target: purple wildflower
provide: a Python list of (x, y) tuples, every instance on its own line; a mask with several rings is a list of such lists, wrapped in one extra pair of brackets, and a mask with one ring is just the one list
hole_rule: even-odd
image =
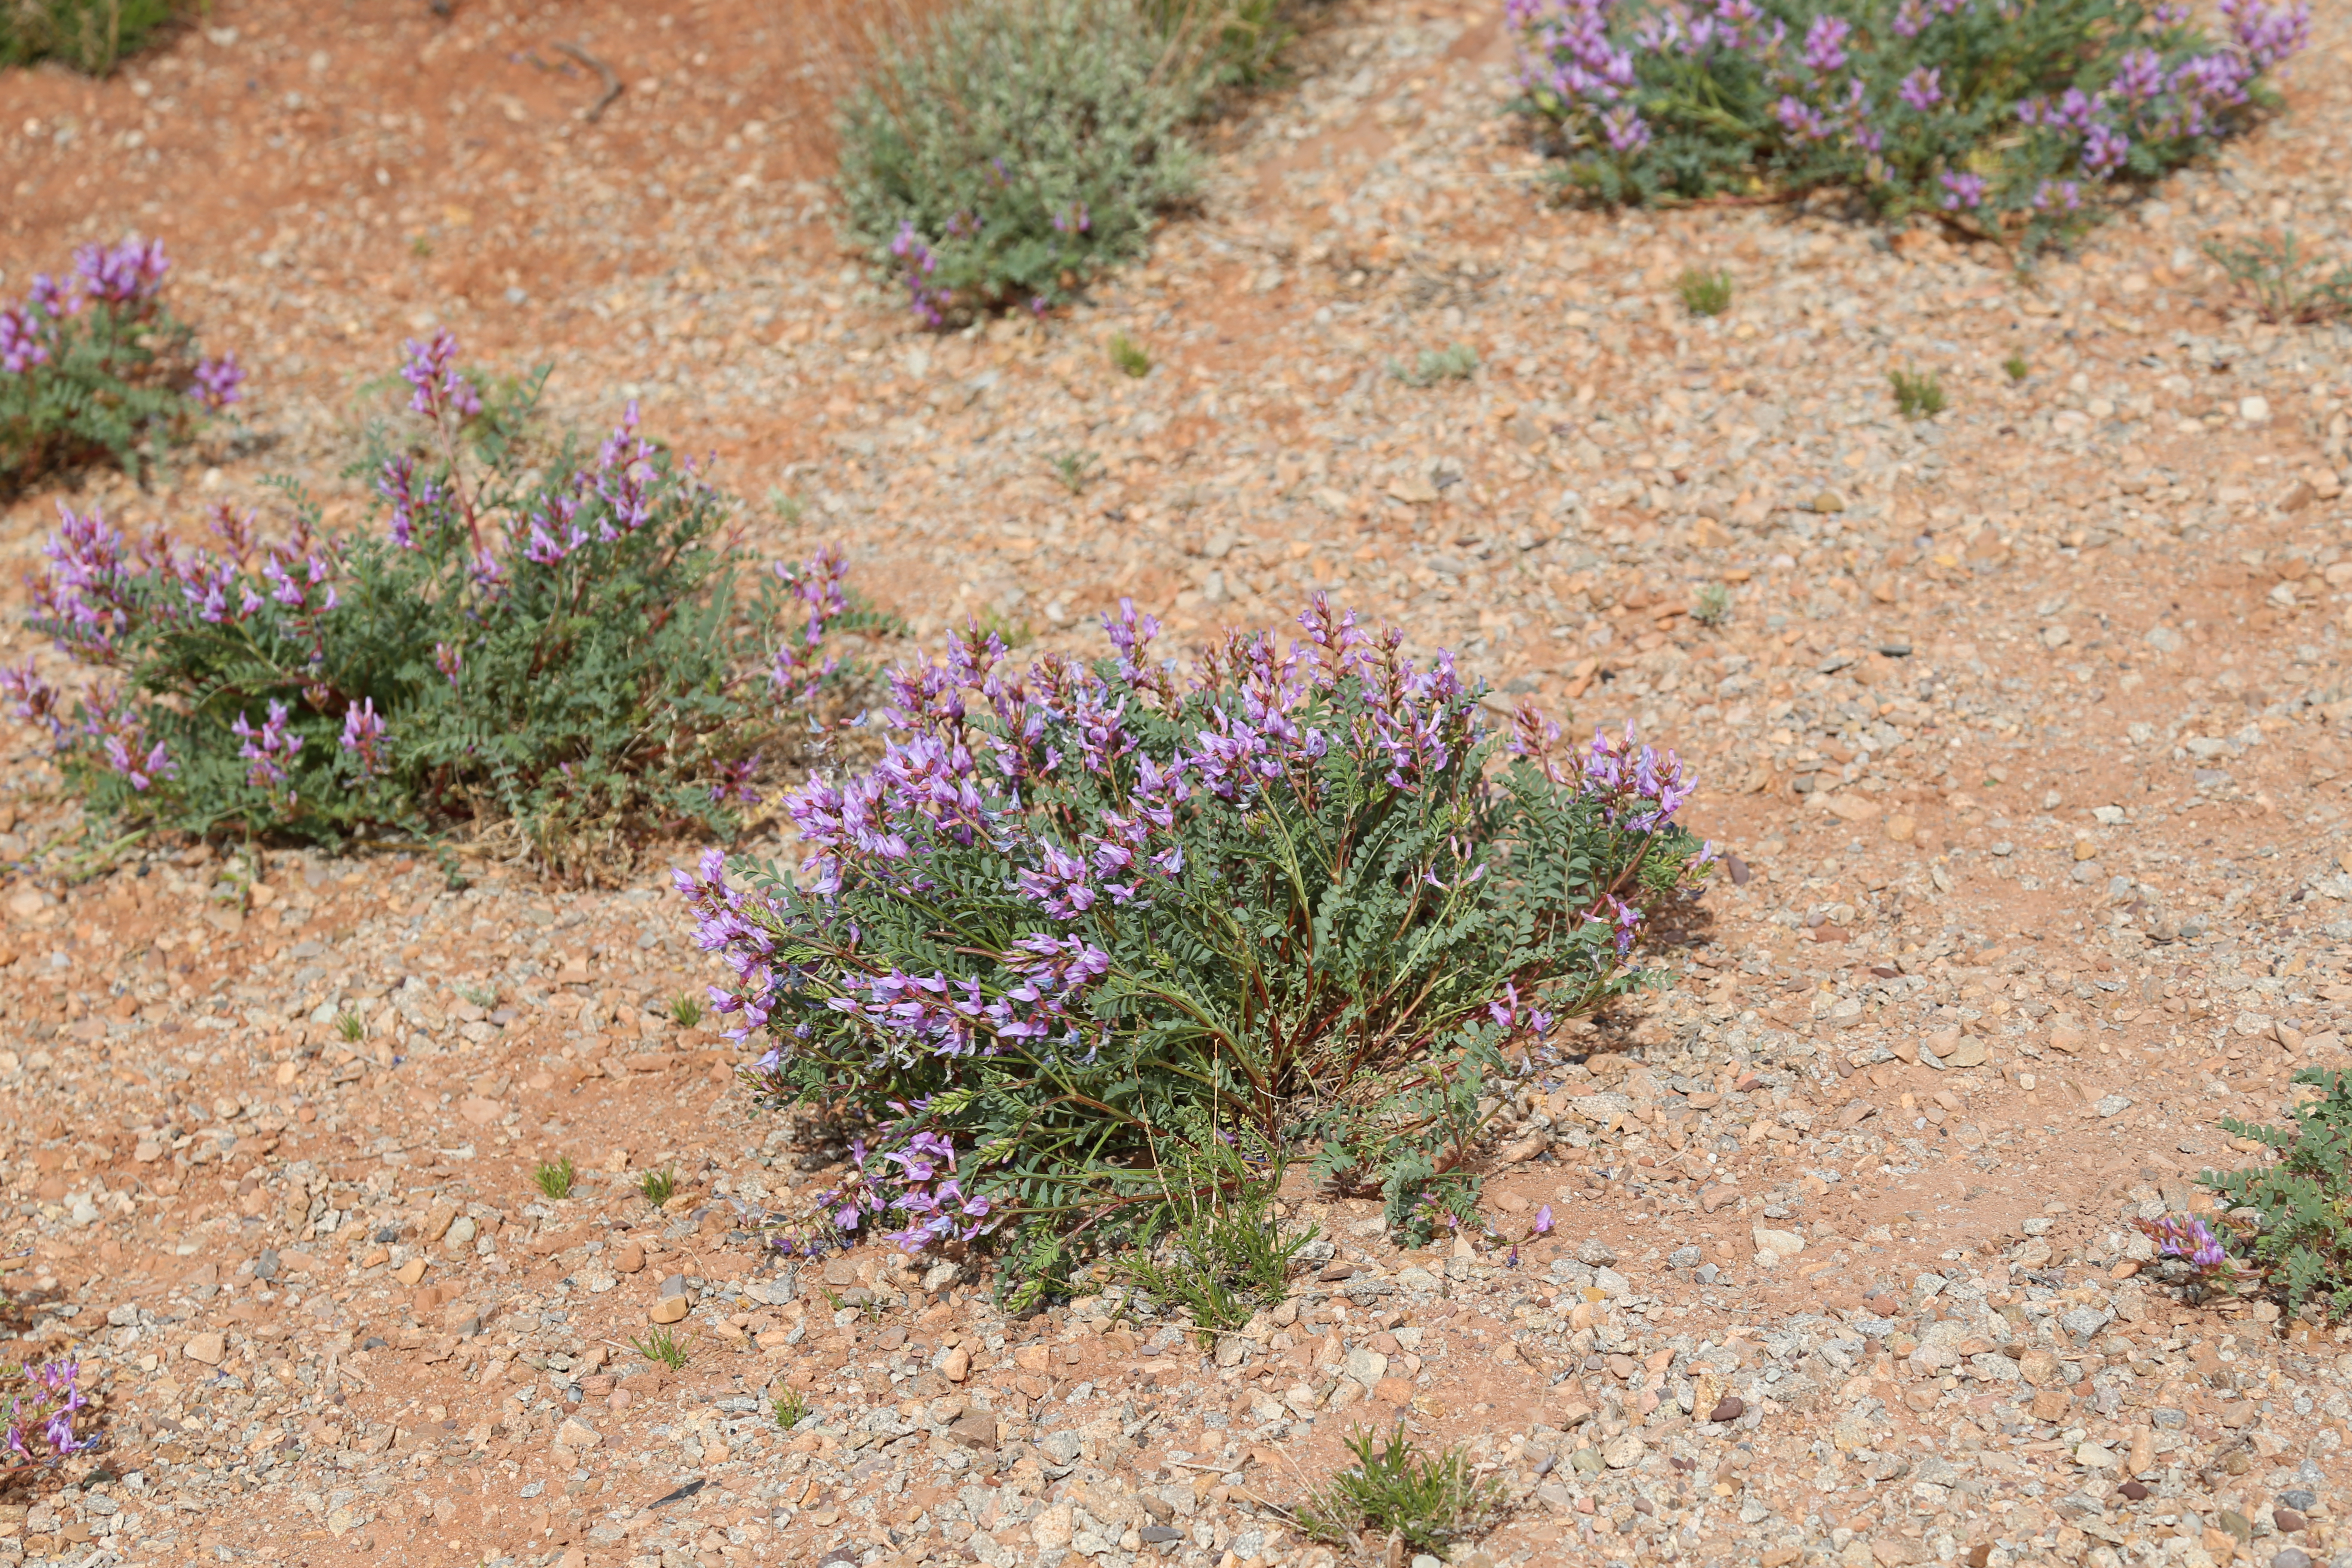
[(1921, 68), (1913, 70), (1903, 79), (1897, 89), (1897, 95), (1904, 103), (1916, 112), (1925, 113), (1943, 101), (1939, 68)]
[(192, 395), (209, 408), (218, 411), (242, 400), (241, 387), (247, 375), (232, 354), (225, 354), (216, 359), (201, 361), (194, 373)]
[(482, 406), (478, 393), (456, 367), (459, 343), (446, 327), (441, 327), (427, 341), (406, 340), (403, 348), (408, 358), (400, 374), (413, 387), (410, 410), (438, 421), (448, 417), (460, 421), (480, 413)]
[(377, 749), (387, 734), (386, 723), (373, 708), (372, 698), (363, 698), (359, 704), (347, 708), (341, 744), (343, 750), (358, 758), (362, 778), (372, 777), (386, 770)]
[(2088, 172), (2103, 178), (2125, 164), (2130, 145), (2129, 139), (2105, 124), (2098, 124), (2092, 127), (2084, 141), (2081, 156), (2083, 167)]
[(1982, 205), (1987, 193), (1987, 183), (1982, 177), (1971, 173), (1956, 174), (1947, 172), (1939, 177), (1946, 194), (1941, 204), (1945, 209), (1954, 211), (1970, 211)]
[(286, 766), (303, 749), (303, 738), (286, 728), (289, 713), (287, 705), (273, 699), (268, 702), (265, 723), (257, 729), (251, 726), (246, 712), (240, 711), (230, 731), (242, 740), (239, 755), (249, 762), (247, 782), (252, 787), (274, 792), (287, 781)]
[(1817, 74), (1829, 74), (1843, 69), (1848, 60), (1845, 46), (1853, 31), (1851, 24), (1843, 18), (1828, 14), (1820, 14), (1814, 17), (1807, 31), (1801, 57), (1808, 68)]

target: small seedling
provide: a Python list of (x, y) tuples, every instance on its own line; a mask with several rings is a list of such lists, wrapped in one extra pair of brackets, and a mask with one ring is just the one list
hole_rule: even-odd
[(1442, 381), (1468, 379), (1475, 371), (1480, 362), (1475, 351), (1465, 344), (1458, 342), (1443, 351), (1424, 350), (1420, 353), (1413, 366), (1409, 369), (1391, 360), (1389, 368), (1396, 378), (1413, 387), (1425, 388)]
[(2001, 367), (2012, 384), (2021, 384), (2030, 375), (2031, 366), (2021, 354), (2014, 352), (2001, 362)]
[(781, 487), (771, 487), (767, 500), (771, 510), (778, 519), (787, 524), (798, 524), (806, 512), (806, 502), (801, 496), (788, 491)]
[(356, 1013), (345, 1011), (337, 1016), (333, 1023), (339, 1037), (346, 1043), (356, 1044), (363, 1038), (365, 1031), (363, 1022)]
[(1298, 1520), (1307, 1531), (1328, 1542), (1345, 1542), (1351, 1535), (1399, 1538), (1409, 1546), (1436, 1552), (1483, 1526), (1500, 1506), (1503, 1492), (1497, 1480), (1478, 1479), (1463, 1447), (1449, 1447), (1442, 1456), (1422, 1452), (1406, 1438), (1402, 1418), (1377, 1453), (1378, 1437), (1370, 1429), (1360, 1429), (1348, 1439), (1359, 1463), (1334, 1477), (1328, 1488), (1299, 1508)]
[(1894, 371), (1889, 377), (1898, 412), (1906, 418), (1931, 417), (1946, 409), (1948, 403), (1938, 376), (1933, 373), (1922, 374)]
[(1049, 465), (1056, 480), (1073, 496), (1082, 494), (1092, 477), (1092, 470), (1097, 456), (1093, 451), (1084, 449), (1057, 453), (1049, 459)]
[(772, 1413), (779, 1427), (788, 1431), (797, 1426), (809, 1414), (809, 1406), (804, 1395), (800, 1390), (793, 1389), (772, 1400)]
[(646, 1335), (631, 1338), (629, 1346), (647, 1360), (660, 1363), (674, 1371), (680, 1370), (691, 1355), (691, 1340), (680, 1338), (666, 1326), (653, 1328)]
[(681, 1027), (690, 1029), (698, 1026), (706, 1016), (706, 1007), (702, 999), (688, 992), (673, 998), (669, 1005), (669, 1011), (672, 1017)]
[[(2300, 1316), (2310, 1303), (2328, 1321), (2352, 1316), (2352, 1074), (2326, 1068), (2304, 1068), (2290, 1080), (2305, 1090), (2285, 1109), (2291, 1125), (2280, 1127), (2232, 1118), (2223, 1118), (2220, 1126), (2237, 1138), (2261, 1144), (2274, 1157), (2272, 1163), (2227, 1172), (2203, 1171), (2197, 1181), (2221, 1197), (2231, 1222), (2210, 1228), (2192, 1216), (2170, 1246), (2159, 1236), (2158, 1253), (2188, 1261), (2209, 1289), (2222, 1287), (2236, 1294), (2267, 1289), (2284, 1294), (2289, 1316)], [(2237, 1214), (2248, 1208), (2257, 1212), (2242, 1224)]]
[(1676, 289), (1686, 310), (1695, 317), (1706, 318), (1721, 315), (1730, 307), (1734, 297), (1734, 287), (1730, 274), (1726, 270), (1703, 271), (1694, 268), (1684, 271), (1677, 280)]
[(469, 986), (461, 988), (460, 994), (464, 999), (477, 1006), (488, 1009), (495, 1007), (498, 1002), (498, 992), (494, 986)]
[(639, 1189), (643, 1196), (656, 1208), (665, 1207), (677, 1191), (677, 1177), (674, 1168), (666, 1167), (659, 1171), (647, 1171), (640, 1179)]
[(550, 1199), (562, 1200), (570, 1197), (577, 1178), (577, 1169), (569, 1155), (553, 1162), (541, 1162), (535, 1168), (533, 1181), (538, 1189)]
[(1128, 1283), (1154, 1299), (1184, 1308), (1204, 1349), (1213, 1346), (1216, 1331), (1241, 1329), (1259, 1308), (1282, 1300), (1293, 1258), (1318, 1233), (1315, 1226), (1286, 1237), (1281, 1234), (1272, 1210), (1272, 1196), (1280, 1178), (1278, 1171), (1269, 1179), (1249, 1177), (1237, 1195), (1200, 1200), (1171, 1194), (1168, 1198), (1170, 1261), (1162, 1263), (1144, 1251), (1120, 1269)]
[(1108, 346), (1109, 357), (1117, 369), (1131, 378), (1141, 378), (1148, 375), (1153, 364), (1148, 352), (1123, 332), (1113, 334)]
[(2223, 270), (2238, 291), (2249, 297), (2260, 319), (2271, 324), (2309, 324), (2339, 319), (2352, 312), (2352, 265), (2337, 263), (2332, 272), (2321, 272), (2324, 264), (2305, 254), (2291, 229), (2278, 242), (2262, 238), (2247, 244), (2207, 243), (2205, 252)]
[(430, 258), (434, 253), (434, 247), (429, 237), (420, 232), (413, 237), (410, 243), (410, 248), (412, 255), (420, 259)]
[(1710, 628), (1718, 627), (1727, 623), (1731, 614), (1732, 597), (1728, 586), (1720, 583), (1710, 583), (1703, 586), (1696, 595), (1691, 614), (1694, 620)]
[(1035, 639), (1034, 629), (1028, 621), (1016, 618), (993, 605), (983, 608), (971, 623), (982, 636), (993, 636), (1009, 650), (1023, 647)]

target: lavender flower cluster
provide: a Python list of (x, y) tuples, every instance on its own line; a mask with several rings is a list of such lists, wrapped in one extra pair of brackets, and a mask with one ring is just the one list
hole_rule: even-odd
[(77, 1435), (76, 1418), (87, 1406), (88, 1399), (79, 1385), (79, 1363), (65, 1361), (16, 1368), (22, 1382), (21, 1389), (9, 1397), (0, 1452), (7, 1457), (6, 1468), (0, 1470), (1, 1479), (10, 1470), (53, 1463), (97, 1446), (98, 1436)]
[(852, 1140), (849, 1173), (840, 1184), (815, 1196), (807, 1219), (780, 1227), (772, 1243), (785, 1255), (817, 1256), (832, 1247), (852, 1246), (876, 1236), (909, 1254), (952, 1244), (968, 1244), (989, 1230), (995, 1205), (988, 1196), (964, 1191), (953, 1140), (922, 1125), (928, 1103), (893, 1104), (899, 1120), (881, 1124), (877, 1142), (887, 1152), (871, 1152), (864, 1137)]
[[(68, 326), (93, 306), (104, 309), (121, 328), (142, 323), (154, 317), (170, 265), (161, 240), (133, 240), (111, 247), (92, 244), (76, 250), (72, 272), (62, 281), (46, 273), (34, 276), (27, 297), (18, 304), (0, 304), (0, 374), (26, 377), (66, 355)], [(240, 400), (245, 374), (232, 354), (197, 362), (185, 393), (206, 407), (218, 410)]]
[[(635, 405), (590, 459), (560, 464), (535, 483), (474, 456), (469, 424), (485, 414), (483, 389), (458, 365), (459, 344), (446, 330), (407, 343), (401, 371), (424, 428), (371, 464), (386, 516), (381, 535), (318, 536), (316, 509), (298, 498), (290, 532), (263, 543), (254, 516), (212, 508), (208, 544), (187, 549), (157, 529), (133, 542), (98, 514), (64, 508), (33, 605), (32, 624), (97, 679), (76, 698), (61, 697), (32, 659), (0, 675), (18, 717), (39, 726), (102, 807), (208, 827), (230, 815), (260, 827), (336, 832), (406, 815), (422, 768), (448, 794), (451, 769), (490, 766), (520, 782), (577, 765), (609, 809), (613, 779), (639, 763), (593, 748), (643, 743), (648, 765), (664, 770), (663, 810), (669, 820), (711, 820), (721, 803), (758, 801), (759, 739), (743, 721), (772, 708), (734, 695), (769, 689), (775, 714), (805, 701), (838, 662), (828, 640), (871, 619), (851, 606), (837, 551), (778, 572), (757, 637), (678, 615), (735, 559), (720, 533), (727, 504), (691, 462), (671, 464), (641, 431)], [(142, 298), (162, 273), (160, 250), (88, 258), (86, 290), (110, 300)], [(562, 658), (574, 656), (610, 683), (603, 691), (569, 689)], [(530, 730), (535, 715), (556, 715), (543, 741)]]
[(2219, 1236), (2200, 1216), (2167, 1215), (2157, 1220), (2135, 1220), (2135, 1226), (2154, 1242), (2158, 1257), (2179, 1259), (2189, 1265), (2198, 1282), (2212, 1288), (2234, 1283), (2240, 1272), (2236, 1264), (2230, 1258)]
[[(1216, 1003), (1176, 999), (1184, 984), (1253, 991), (1238, 967), (1264, 960), (1247, 938), (1181, 982), (1169, 974), (1169, 945), (1226, 943), (1269, 837), (1332, 834), (1303, 855), (1326, 868), (1390, 854), (1380, 889), (1402, 930), (1496, 909), (1528, 914), (1522, 897), (1492, 883), (1500, 815), (1484, 805), (1486, 757), (1532, 764), (1523, 786), (1555, 789), (1609, 874), (1546, 912), (1562, 944), (1542, 963), (1508, 963), (1440, 1016), (1402, 1014), (1380, 1025), (1383, 1050), (1412, 1058), (1448, 1029), (1478, 1023), (1504, 1037), (1542, 1037), (1566, 1008), (1588, 1005), (1623, 965), (1657, 893), (1703, 874), (1706, 852), (1672, 821), (1692, 787), (1679, 763), (1623, 738), (1597, 737), (1587, 756), (1561, 761), (1556, 731), (1529, 716), (1506, 742), (1482, 731), (1477, 696), (1444, 654), (1415, 665), (1397, 631), (1369, 632), (1318, 595), (1291, 641), (1230, 631), (1185, 673), (1150, 658), (1158, 624), (1126, 601), (1103, 624), (1114, 655), (1090, 667), (1053, 653), (1016, 671), (999, 638), (975, 631), (950, 641), (942, 658), (892, 671), (880, 758), (861, 774), (814, 778), (785, 801), (806, 858), (797, 882), (771, 872), (737, 879), (716, 851), (674, 879), (695, 912), (697, 945), (724, 961), (732, 980), (710, 992), (734, 1038), (773, 1035), (751, 1078), (772, 1100), (805, 1092), (869, 1097), (876, 1132), (852, 1187), (804, 1237), (855, 1231), (897, 1211), (916, 1216), (898, 1236), (909, 1247), (961, 1238), (1010, 1191), (1019, 1145), (1059, 1111), (1013, 1131), (994, 1125), (982, 1082), (1062, 1087), (1062, 1110), (1099, 1091), (1076, 1086), (1134, 1070), (1138, 1040), (1160, 1027), (1209, 1033)], [(1308, 955), (1299, 974), (1263, 979), (1262, 989), (1282, 993), (1326, 983)], [(959, 1147), (971, 1150), (951, 1192), (936, 1184)]]
[[(149, 740), (146, 710), (130, 698), (123, 679), (147, 639), (213, 627), (231, 632), (254, 647), (275, 649), (291, 684), (312, 685), (326, 657), (327, 615), (338, 606), (331, 550), (312, 538), (306, 517), (287, 540), (257, 545), (255, 517), (215, 503), (206, 523), (219, 548), (182, 551), (158, 528), (132, 545), (96, 510), (81, 515), (59, 502), (59, 529), (45, 548), (48, 569), (33, 585), (34, 613), (62, 651), (82, 665), (117, 672), (85, 693), (77, 720), (30, 658), (16, 668), (0, 668), (0, 691), (12, 700), (15, 716), (45, 729), (57, 750), (92, 749), (105, 767), (140, 794), (179, 774), (179, 763), (164, 742)], [(231, 722), (257, 788), (276, 788), (303, 740), (286, 731), (287, 704), (272, 700), (258, 729), (242, 709)]]
[(1865, 0), (1832, 6), (1811, 0), (1508, 0), (1509, 21), (1522, 40), (1521, 107), (1557, 123), (1568, 142), (1569, 178), (1610, 200), (1703, 197), (1773, 187), (1793, 193), (1829, 183), (1856, 186), (1894, 215), (1927, 208), (2049, 232), (2078, 225), (2087, 195), (2117, 178), (2156, 176), (2242, 124), (2268, 93), (2264, 79), (2309, 42), (2308, 0), (2221, 0), (2226, 38), (2210, 40), (2173, 0), (2145, 9), (2134, 0)]

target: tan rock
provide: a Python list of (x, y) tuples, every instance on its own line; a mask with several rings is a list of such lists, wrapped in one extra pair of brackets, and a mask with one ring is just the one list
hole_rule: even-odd
[(503, 1101), (475, 1096), (470, 1096), (459, 1101), (457, 1108), (462, 1117), (475, 1126), (486, 1128), (495, 1124), (506, 1114), (507, 1107)]
[(971, 1353), (967, 1346), (957, 1345), (947, 1352), (940, 1365), (940, 1373), (950, 1382), (961, 1383), (966, 1380), (971, 1372)]
[(554, 1441), (555, 1447), (575, 1452), (582, 1452), (597, 1447), (604, 1441), (600, 1433), (574, 1415), (566, 1418), (556, 1432)]
[(182, 1345), (183, 1353), (190, 1359), (207, 1365), (219, 1365), (226, 1354), (225, 1335), (216, 1331), (194, 1333)]
[(403, 1286), (415, 1287), (423, 1279), (427, 1268), (427, 1261), (422, 1258), (412, 1258), (394, 1271), (394, 1278)]
[(420, 1238), (427, 1243), (438, 1241), (447, 1230), (457, 1215), (458, 1211), (453, 1205), (436, 1204), (428, 1210), (420, 1231)]
[(1067, 1548), (1075, 1534), (1074, 1509), (1071, 1504), (1062, 1503), (1045, 1508), (1031, 1523), (1031, 1538), (1039, 1551), (1053, 1551)]
[(635, 1274), (644, 1268), (646, 1260), (645, 1251), (640, 1242), (631, 1241), (621, 1247), (614, 1255), (612, 1265), (616, 1271), (625, 1274)]
[(684, 1295), (661, 1298), (655, 1302), (648, 1313), (649, 1321), (657, 1324), (673, 1324), (683, 1321), (690, 1312), (690, 1302)]

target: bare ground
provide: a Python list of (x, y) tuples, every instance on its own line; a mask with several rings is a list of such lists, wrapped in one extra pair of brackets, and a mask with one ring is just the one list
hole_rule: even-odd
[[(523, 12), (362, 4), (339, 15), (224, 0), (202, 27), (109, 83), (12, 76), (0, 137), (0, 289), (89, 238), (157, 232), (183, 262), (177, 306), (257, 369), (248, 420), (155, 493), (98, 478), (0, 514), (0, 546), (34, 565), (57, 500), (190, 529), (197, 504), (293, 471), (362, 527), (362, 498), (340, 481), (358, 400), (405, 333), (445, 320), (494, 363), (551, 360), (559, 411), (599, 422), (636, 396), (665, 436), (719, 455), (766, 548), (844, 541), (866, 588), (929, 634), (979, 612), (1068, 647), (1122, 594), (1190, 634), (1282, 621), (1318, 585), (1582, 725), (1634, 722), (1702, 773), (1693, 819), (1742, 862), (1660, 962), (1675, 984), (1539, 1058), (1488, 1194), (1501, 1243), (1399, 1254), (1363, 1205), (1296, 1198), (1337, 1246), (1290, 1303), (1215, 1355), (1093, 1299), (1008, 1322), (978, 1280), (855, 1254), (814, 1269), (781, 1265), (745, 1227), (824, 1184), (825, 1152), (744, 1110), (723, 1041), (666, 1016), (706, 975), (659, 884), (582, 893), (479, 859), (456, 895), (432, 863), (270, 854), (248, 899), (224, 900), (220, 859), (159, 844), (77, 881), (80, 823), (26, 735), (0, 785), (9, 921), (0, 1076), (11, 1354), (78, 1354), (106, 1394), (100, 1451), (0, 1503), (0, 1562), (527, 1563), (1316, 1563), (1287, 1513), (1368, 1423), (1471, 1448), (1510, 1493), (1505, 1520), (1456, 1557), (1537, 1563), (2280, 1563), (2334, 1559), (2345, 1508), (2343, 1337), (2252, 1305), (2188, 1301), (2127, 1221), (2198, 1204), (2197, 1170), (2249, 1157), (2214, 1122), (2274, 1114), (2294, 1066), (2342, 1062), (2352, 942), (2347, 834), (2346, 334), (2263, 326), (2237, 310), (2200, 242), (2287, 226), (2344, 255), (2352, 39), (2329, 5), (2279, 120), (2027, 277), (1988, 250), (1787, 209), (1616, 216), (1551, 206), (1501, 117), (1508, 48), (1489, 9), (1351, 5), (1302, 46), (1300, 76), (1226, 133), (1206, 212), (1169, 227), (1151, 259), (1068, 316), (941, 338), (913, 332), (828, 226), (823, 97), (839, 28), (743, 5)], [(693, 1357), (673, 1374), (635, 1352), (667, 1290), (683, 1290)], [(1387, 366), (1459, 341), (1483, 360), (1470, 380), (1415, 391)], [(1693, 322), (1671, 285), (1693, 263), (1735, 274), (1733, 311)], [(1890, 368), (1939, 373), (1951, 412), (1906, 422), (1885, 391)], [(530, 1168), (567, 1154), (583, 1172), (576, 1196), (540, 1198)], [(1115, 329), (1150, 348), (1150, 375), (1122, 378), (1103, 353)], [(556, 41), (610, 63), (627, 90), (591, 126), (600, 81)], [(656, 1214), (633, 1184), (668, 1167), (681, 1195)], [(1706, 584), (1730, 590), (1722, 626), (1689, 615)], [(793, 1390), (814, 1419), (781, 1431), (769, 1400)], [(1096, 477), (1075, 497), (1052, 474), (1066, 455)]]

